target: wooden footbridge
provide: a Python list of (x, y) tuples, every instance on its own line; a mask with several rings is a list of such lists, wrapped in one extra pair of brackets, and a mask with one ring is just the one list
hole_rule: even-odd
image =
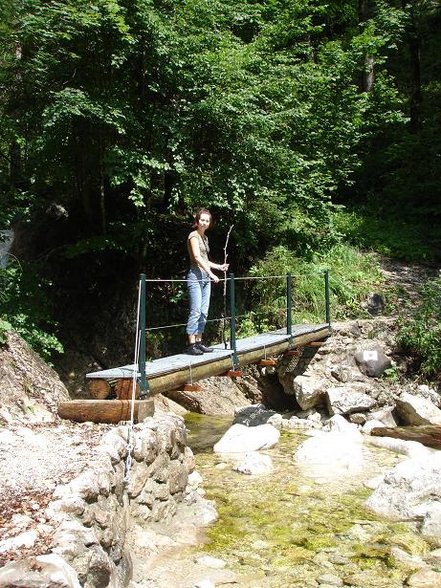
[(325, 288), (326, 322), (319, 324), (292, 324), (291, 289), (291, 274), (286, 275), (287, 291), (287, 313), (286, 328), (271, 332), (236, 339), (236, 329), (234, 276), (230, 273), (230, 315), (228, 319), (230, 326), (230, 336), (228, 344), (212, 345), (213, 352), (195, 356), (183, 353), (146, 362), (146, 352), (145, 297), (145, 275), (140, 277), (136, 353), (137, 362), (119, 367), (93, 372), (86, 374), (89, 385), (90, 400), (82, 400), (60, 403), (59, 412), (60, 417), (77, 421), (114, 422), (128, 420), (130, 412), (137, 422), (152, 414), (153, 408), (151, 397), (156, 394), (174, 390), (201, 391), (198, 381), (211, 376), (222, 375), (237, 377), (241, 375), (240, 367), (255, 363), (262, 365), (276, 365), (276, 358), (288, 354), (296, 354), (301, 347), (318, 345), (330, 335), (331, 331), (329, 304), (328, 272), (325, 272)]

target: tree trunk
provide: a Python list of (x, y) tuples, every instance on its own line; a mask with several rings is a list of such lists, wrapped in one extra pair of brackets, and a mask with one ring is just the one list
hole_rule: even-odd
[(371, 435), (376, 436), (384, 436), (406, 440), (410, 440), (419, 442), (426, 446), (439, 449), (441, 448), (441, 426), (437, 425), (421, 425), (417, 426), (398, 427), (394, 428), (380, 427), (372, 429)]
[[(421, 104), (422, 100), (421, 81), (421, 41), (418, 29), (417, 18), (414, 9), (414, 5), (410, 3), (410, 23), (408, 28), (407, 37), (409, 52), (411, 81), (410, 100), (410, 125), (413, 132), (416, 132), (421, 129)], [(409, 6), (408, 0), (403, 0), (402, 5), (404, 10)]]
[[(366, 53), (364, 61), (364, 67), (361, 75), (360, 88), (362, 92), (369, 92), (372, 90), (374, 83), (374, 66), (375, 62), (373, 56)], [(358, 12), (359, 24), (362, 24), (368, 20), (370, 13), (370, 0), (358, 0)]]

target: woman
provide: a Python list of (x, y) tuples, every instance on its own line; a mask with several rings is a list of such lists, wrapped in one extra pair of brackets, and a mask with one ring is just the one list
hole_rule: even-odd
[(212, 270), (227, 271), (229, 264), (217, 264), (210, 261), (208, 256), (209, 252), (209, 244), (205, 232), (211, 226), (212, 216), (209, 210), (201, 208), (195, 216), (194, 230), (188, 235), (187, 246), (191, 264), (187, 279), (187, 284), (190, 301), (190, 311), (186, 330), (188, 337), (188, 344), (187, 353), (191, 355), (199, 355), (214, 351), (202, 343), (202, 336), (206, 325), (211, 293), (211, 280), (218, 284), (220, 278), (214, 274)]

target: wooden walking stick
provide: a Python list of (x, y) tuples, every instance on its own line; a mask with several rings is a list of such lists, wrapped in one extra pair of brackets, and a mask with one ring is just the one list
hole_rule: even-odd
[[(227, 304), (226, 300), (227, 286), (227, 273), (228, 272), (224, 271), (224, 288), (223, 292), (224, 302), (224, 306), (222, 320), (222, 337), (225, 349), (227, 349), (226, 330), (226, 322), (227, 310), (226, 308)], [(225, 244), (223, 249), (224, 253), (224, 264), (226, 264), (228, 256), (227, 249), (230, 235), (233, 228), (234, 224), (230, 226), (230, 227), (227, 233)]]

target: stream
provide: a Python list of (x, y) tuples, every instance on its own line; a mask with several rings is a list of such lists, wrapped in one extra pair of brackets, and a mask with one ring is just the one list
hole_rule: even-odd
[(363, 504), (372, 491), (365, 485), (367, 481), (383, 473), (401, 461), (403, 457), (384, 449), (369, 447), (365, 468), (359, 474), (329, 479), (309, 476), (307, 471), (300, 471), (291, 456), (306, 437), (304, 433), (283, 431), (278, 445), (264, 452), (271, 457), (274, 469), (271, 474), (252, 476), (237, 473), (232, 469), (236, 459), (213, 453), (212, 447), (230, 425), (232, 420), (190, 413), (186, 418), (189, 445), (195, 454), (197, 471), (202, 475), (206, 498), (214, 501), (220, 518), (203, 532), (184, 525), (167, 534), (170, 542), (138, 571), (139, 581), (132, 585), (141, 588), (211, 588), (217, 586), (230, 586), (262, 588), (327, 588), (338, 586), (372, 588), (397, 588), (408, 585), (407, 581), (431, 549), (417, 532), (413, 524), (383, 520), (366, 510)]
[(394, 545), (412, 555), (424, 555), (430, 548), (414, 530), (411, 524), (385, 521), (368, 512), (363, 505), (371, 491), (364, 483), (396, 465), (403, 457), (383, 449), (369, 447), (366, 467), (357, 475), (330, 480), (310, 478), (295, 465), (292, 456), (297, 446), (306, 438), (304, 434), (284, 431), (277, 446), (264, 452), (272, 457), (274, 469), (272, 474), (261, 476), (248, 476), (232, 471), (232, 462), (212, 452), (211, 448), (224, 431), (226, 421), (200, 415), (192, 415), (186, 420), (189, 431), (189, 443), (196, 455), (197, 467), (203, 478), (207, 497), (215, 500), (220, 519), (206, 531), (209, 541), (205, 546), (205, 551), (222, 559), (242, 576), (245, 585), (280, 587), (301, 586), (350, 585), (368, 587), (402, 587), (410, 569), (395, 559)]

